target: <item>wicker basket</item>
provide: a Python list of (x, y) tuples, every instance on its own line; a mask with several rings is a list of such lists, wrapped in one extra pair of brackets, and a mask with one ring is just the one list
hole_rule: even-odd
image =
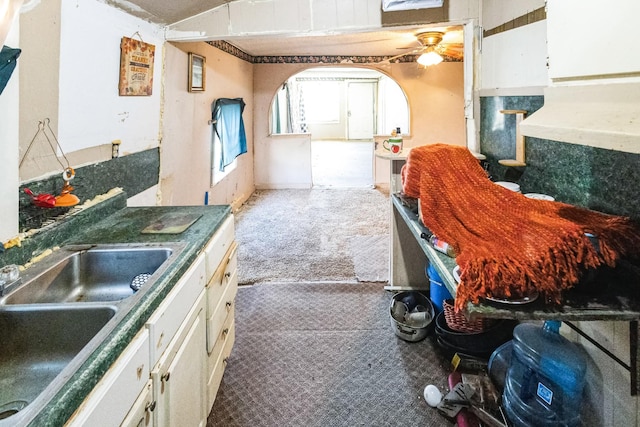
[(468, 333), (476, 333), (481, 332), (490, 327), (495, 323), (495, 319), (480, 318), (476, 318), (471, 321), (467, 319), (462, 311), (458, 312), (455, 311), (453, 300), (449, 299), (443, 301), (443, 308), (446, 324), (452, 331)]

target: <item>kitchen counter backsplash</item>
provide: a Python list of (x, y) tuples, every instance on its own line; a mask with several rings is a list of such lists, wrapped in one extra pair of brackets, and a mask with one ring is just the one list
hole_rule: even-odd
[(494, 181), (503, 180), (518, 182), (523, 193), (532, 192), (552, 195), (556, 200), (607, 213), (629, 216), (640, 222), (640, 188), (637, 184), (640, 180), (640, 155), (636, 154), (529, 137), (525, 137), (525, 158), (527, 166), (523, 168), (508, 168), (498, 164), (498, 159), (515, 158), (515, 115), (505, 115), (499, 112), (504, 109), (519, 109), (526, 110), (528, 115), (542, 107), (545, 99), (541, 96), (480, 97), (482, 119), (480, 130), (481, 152), (486, 155), (490, 173)]
[[(70, 183), (74, 189), (72, 193), (79, 197), (81, 204), (116, 187), (122, 188), (129, 198), (157, 184), (159, 177), (159, 148), (153, 148), (102, 162), (75, 168), (76, 176)], [(61, 174), (55, 174), (49, 177), (21, 185), (19, 189), (19, 231), (23, 232), (29, 229), (36, 229), (41, 228), (43, 224), (55, 219), (68, 212), (71, 208), (61, 207), (48, 209), (35, 206), (31, 203), (31, 199), (24, 191), (25, 186), (37, 194), (45, 193), (55, 195), (59, 194), (64, 184)]]
[(23, 240), (19, 246), (14, 246), (0, 253), (0, 266), (12, 264), (23, 265), (31, 259), (47, 250), (64, 243), (99, 221), (126, 207), (127, 196), (124, 192), (120, 193), (106, 199), (97, 204), (65, 217), (48, 226), (44, 227), (35, 234)]

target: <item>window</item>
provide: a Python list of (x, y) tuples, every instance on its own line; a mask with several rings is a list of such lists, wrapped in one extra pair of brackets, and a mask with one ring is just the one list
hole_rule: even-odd
[(315, 100), (315, 102), (305, 102), (304, 106), (305, 110), (305, 115), (307, 123), (334, 123), (340, 121), (340, 104), (341, 100), (340, 91), (340, 81), (305, 81), (301, 83), (303, 96), (305, 100)]
[(219, 182), (235, 168), (237, 164), (236, 158), (240, 155), (247, 152), (246, 135), (242, 115), (245, 105), (244, 101), (240, 98), (231, 99), (227, 98), (219, 98), (212, 104), (212, 166), (211, 164), (212, 175), (211, 180), (213, 185)]
[(220, 139), (213, 130), (212, 143), (212, 165), (211, 184), (212, 186), (216, 184), (226, 177), (229, 173), (235, 169), (237, 165), (237, 158), (230, 164), (225, 167), (221, 171), (218, 166), (221, 162), (222, 148)]

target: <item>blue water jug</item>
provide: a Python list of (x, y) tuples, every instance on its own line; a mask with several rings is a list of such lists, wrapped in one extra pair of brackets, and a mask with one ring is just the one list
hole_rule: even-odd
[(532, 324), (520, 324), (514, 329), (513, 348), (510, 367), (507, 372), (503, 394), (503, 406), (508, 418), (514, 425), (543, 427), (550, 426), (581, 426), (580, 413), (586, 373), (586, 353), (582, 348), (563, 337), (559, 333), (560, 321), (546, 321), (542, 327)]

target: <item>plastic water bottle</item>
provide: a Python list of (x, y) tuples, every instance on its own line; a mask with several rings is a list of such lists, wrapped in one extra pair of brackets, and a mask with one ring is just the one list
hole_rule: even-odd
[(438, 238), (433, 234), (425, 232), (422, 232), (420, 236), (423, 239), (427, 240), (433, 248), (453, 258), (456, 256), (455, 251), (452, 246), (442, 240)]
[(450, 257), (455, 258), (456, 254), (452, 246), (433, 235), (429, 239), (429, 243), (437, 250), (449, 256)]
[(515, 426), (581, 426), (580, 413), (586, 374), (586, 356), (584, 350), (559, 334), (560, 321), (546, 321), (542, 327), (532, 324), (520, 324), (514, 329), (513, 348), (511, 363), (507, 373), (503, 395), (503, 405), (507, 416)]

